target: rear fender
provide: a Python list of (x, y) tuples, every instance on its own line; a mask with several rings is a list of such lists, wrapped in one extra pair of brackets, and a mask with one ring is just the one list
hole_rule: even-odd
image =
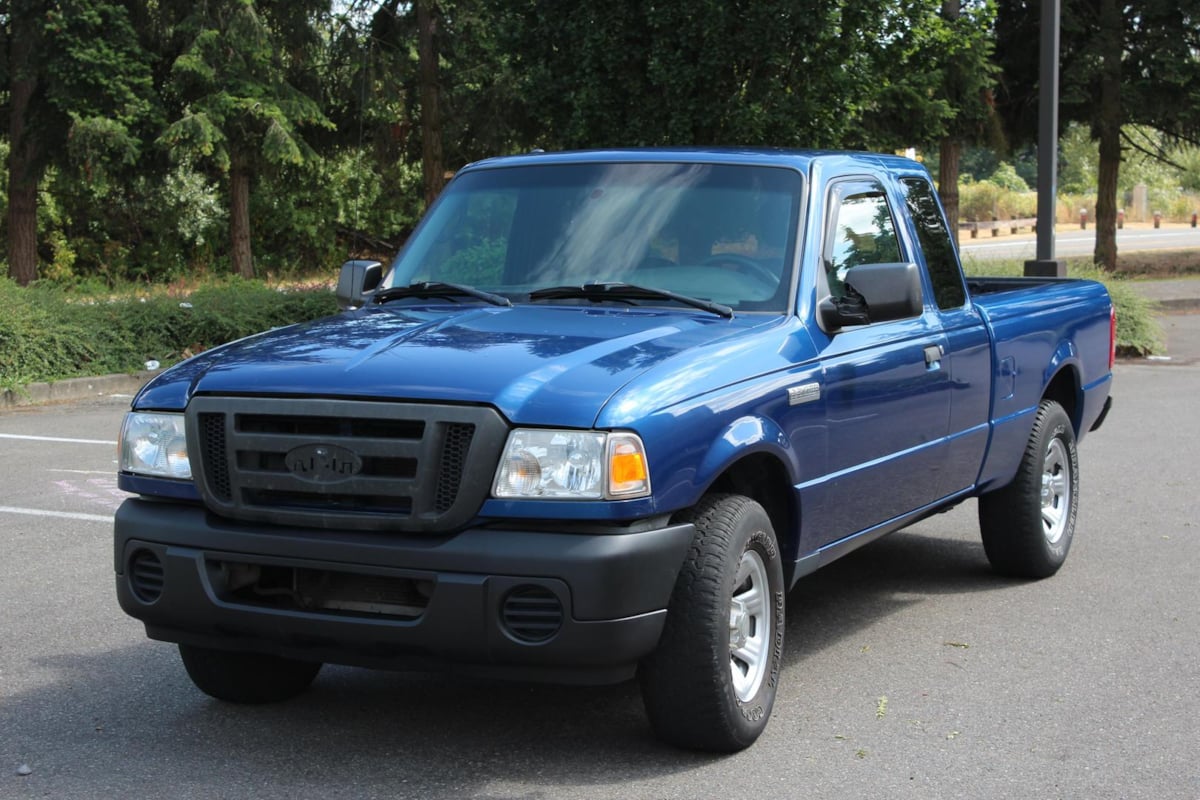
[(1051, 358), (1044, 375), (1039, 401), (1047, 398), (1057, 400), (1069, 416), (1078, 436), (1080, 429), (1080, 417), (1082, 406), (1082, 391), (1079, 376), (1082, 366), (1076, 346), (1073, 341), (1065, 340), (1059, 343)]

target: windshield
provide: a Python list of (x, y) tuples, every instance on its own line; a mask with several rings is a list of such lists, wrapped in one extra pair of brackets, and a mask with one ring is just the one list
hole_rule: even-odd
[(461, 175), (449, 187), (398, 258), (386, 282), (389, 288), (424, 281), (463, 284), (521, 301), (538, 289), (594, 283), (627, 283), (716, 302), (739, 311), (783, 311), (787, 308), (792, 258), (803, 182), (800, 174), (790, 169), (751, 166), (673, 163), (606, 163), (598, 164), (551, 164), (479, 170)]

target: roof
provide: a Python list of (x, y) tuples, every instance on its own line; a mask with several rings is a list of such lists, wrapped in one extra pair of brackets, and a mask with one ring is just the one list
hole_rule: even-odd
[(536, 151), (525, 154), (490, 158), (467, 166), (470, 170), (562, 163), (691, 163), (736, 164), (789, 167), (805, 173), (815, 164), (827, 162), (831, 166), (844, 166), (851, 164), (902, 171), (925, 170), (918, 162), (899, 156), (861, 151), (799, 150), (777, 148), (750, 148), (657, 147), (547, 152)]

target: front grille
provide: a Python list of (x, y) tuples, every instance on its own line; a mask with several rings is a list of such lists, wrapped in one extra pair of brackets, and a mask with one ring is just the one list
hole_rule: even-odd
[(214, 413), (198, 414), (202, 439), (202, 449), (205, 455), (205, 461), (209, 466), (208, 478), (214, 496), (224, 502), (232, 501), (232, 491), (225, 447), (224, 415)]
[(436, 585), (434, 576), (419, 574), (399, 574), (391, 570), (381, 575), (299, 567), (284, 563), (259, 563), (209, 558), (206, 563), (214, 587), (223, 601), (240, 605), (357, 617), (378, 617), (403, 620), (416, 620), (424, 614)]
[(486, 497), (508, 426), (493, 409), (473, 406), (284, 398), (224, 398), (194, 397), (189, 407), (189, 451), (195, 455), (201, 493), (210, 509), (226, 517), (321, 528), (428, 532), (450, 530), (471, 520)]
[(435, 503), (436, 511), (443, 512), (452, 506), (457, 496), (470, 444), (474, 434), (474, 426), (467, 424), (449, 424), (446, 429), (445, 445), (443, 449)]

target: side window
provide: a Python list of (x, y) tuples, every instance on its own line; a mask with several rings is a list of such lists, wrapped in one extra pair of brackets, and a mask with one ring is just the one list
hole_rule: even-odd
[(836, 299), (845, 295), (844, 285), (847, 273), (853, 267), (861, 264), (892, 263), (902, 261), (895, 226), (886, 195), (881, 186), (871, 181), (857, 181), (835, 185), (830, 200), (830, 218), (824, 250), (824, 262), (830, 293)]
[(960, 267), (956, 257), (950, 235), (939, 208), (931, 185), (927, 180), (912, 178), (901, 181), (905, 193), (907, 206), (915, 225), (918, 240), (923, 251), (932, 283), (937, 304), (943, 310), (958, 308), (965, 304), (966, 296)]

